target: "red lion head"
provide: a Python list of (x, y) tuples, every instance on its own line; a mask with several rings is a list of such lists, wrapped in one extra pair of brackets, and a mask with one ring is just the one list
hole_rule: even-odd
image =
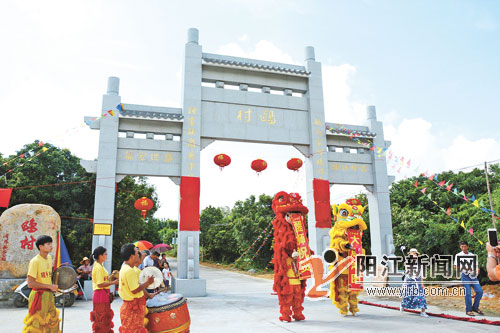
[(304, 215), (308, 214), (308, 208), (303, 205), (301, 197), (298, 193), (292, 193), (288, 194), (287, 192), (281, 191), (276, 194), (272, 202), (272, 208), (276, 215), (280, 214), (284, 214), (294, 212), (298, 212)]

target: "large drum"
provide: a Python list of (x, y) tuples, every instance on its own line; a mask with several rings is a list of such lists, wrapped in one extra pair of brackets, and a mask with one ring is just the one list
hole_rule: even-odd
[(146, 327), (149, 332), (165, 332), (174, 333), (189, 332), (190, 322), (190, 317), (187, 305), (187, 300), (180, 294), (175, 294), (161, 293), (152, 298), (154, 299), (147, 300), (146, 304), (148, 309), (148, 313), (147, 317), (149, 320)]

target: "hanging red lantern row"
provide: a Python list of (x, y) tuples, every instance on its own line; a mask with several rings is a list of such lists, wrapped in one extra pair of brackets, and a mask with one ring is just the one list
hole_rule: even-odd
[(251, 167), (252, 169), (258, 173), (256, 174), (258, 174), (267, 168), (267, 162), (261, 159), (257, 159), (253, 161), (252, 160)]
[(134, 204), (134, 206), (136, 209), (141, 211), (141, 215), (144, 220), (148, 211), (152, 209), (154, 205), (153, 201), (151, 199), (144, 197), (141, 198), (136, 200)]
[(231, 163), (231, 159), (228, 155), (224, 154), (219, 154), (214, 157), (214, 163), (219, 166), (221, 171), (222, 171), (223, 168), (227, 166)]
[(303, 162), (301, 159), (297, 158), (291, 158), (287, 163), (287, 168), (291, 170), (296, 171), (302, 167), (303, 163)]

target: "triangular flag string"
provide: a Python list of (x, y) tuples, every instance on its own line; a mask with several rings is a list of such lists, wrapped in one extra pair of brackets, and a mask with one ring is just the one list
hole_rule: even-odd
[[(461, 199), (477, 208), (491, 216), (492, 213), (498, 220), (498, 216), (495, 216), (497, 212), (486, 209), (483, 202), (476, 199), (475, 195), (472, 195), (469, 199), (466, 195), (464, 190), (463, 189), (460, 193), (456, 187), (452, 192), (451, 189), (453, 187), (453, 183), (452, 183), (446, 187), (446, 190)], [(442, 184), (444, 184), (444, 180), (438, 183), (437, 180), (437, 176), (439, 176), (435, 174), (429, 177), (426, 176), (428, 175), (423, 174), (421, 175), (426, 178), (425, 179), (430, 181), (437, 185), (441, 188), (443, 188)]]
[[(455, 218), (451, 216), (451, 207), (450, 207), (446, 210), (440, 206), (437, 202), (431, 199), (431, 195), (429, 192), (426, 196), (424, 191), (428, 188), (426, 187), (419, 191), (424, 194), (423, 195), (423, 196), (428, 199), (438, 208), (453, 220), (453, 221), (458, 223), (458, 219)], [(468, 230), (466, 228), (464, 221), (461, 221), (460, 225), (463, 229), (468, 231), (472, 237), (478, 241), (483, 246), (483, 242), (475, 236), (473, 232), (473, 227)], [(415, 187), (418, 189), (417, 185)]]
[[(29, 158), (24, 162), (8, 170), (7, 172), (0, 176), (0, 179), (4, 177), (7, 179), (7, 174), (11, 173), (12, 172), (18, 168), (23, 166), (27, 163), (38, 157), (41, 154), (49, 150), (50, 149), (42, 145), (42, 148), (35, 154)], [(25, 155), (24, 153), (23, 155)]]

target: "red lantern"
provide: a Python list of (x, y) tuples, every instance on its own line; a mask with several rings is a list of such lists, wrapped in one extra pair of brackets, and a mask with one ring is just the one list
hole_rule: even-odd
[(154, 204), (152, 200), (148, 198), (144, 197), (141, 198), (136, 200), (134, 204), (134, 206), (136, 209), (141, 211), (141, 215), (143, 219), (146, 217), (146, 213), (153, 208)]
[(291, 170), (296, 171), (302, 167), (303, 163), (301, 159), (297, 158), (291, 158), (287, 163), (287, 168)]
[(214, 157), (214, 163), (220, 167), (221, 171), (222, 171), (223, 168), (227, 166), (231, 163), (231, 159), (228, 155), (224, 154), (219, 154)]
[(261, 159), (257, 159), (257, 160), (252, 161), (251, 166), (252, 169), (259, 173), (267, 168), (267, 162)]

